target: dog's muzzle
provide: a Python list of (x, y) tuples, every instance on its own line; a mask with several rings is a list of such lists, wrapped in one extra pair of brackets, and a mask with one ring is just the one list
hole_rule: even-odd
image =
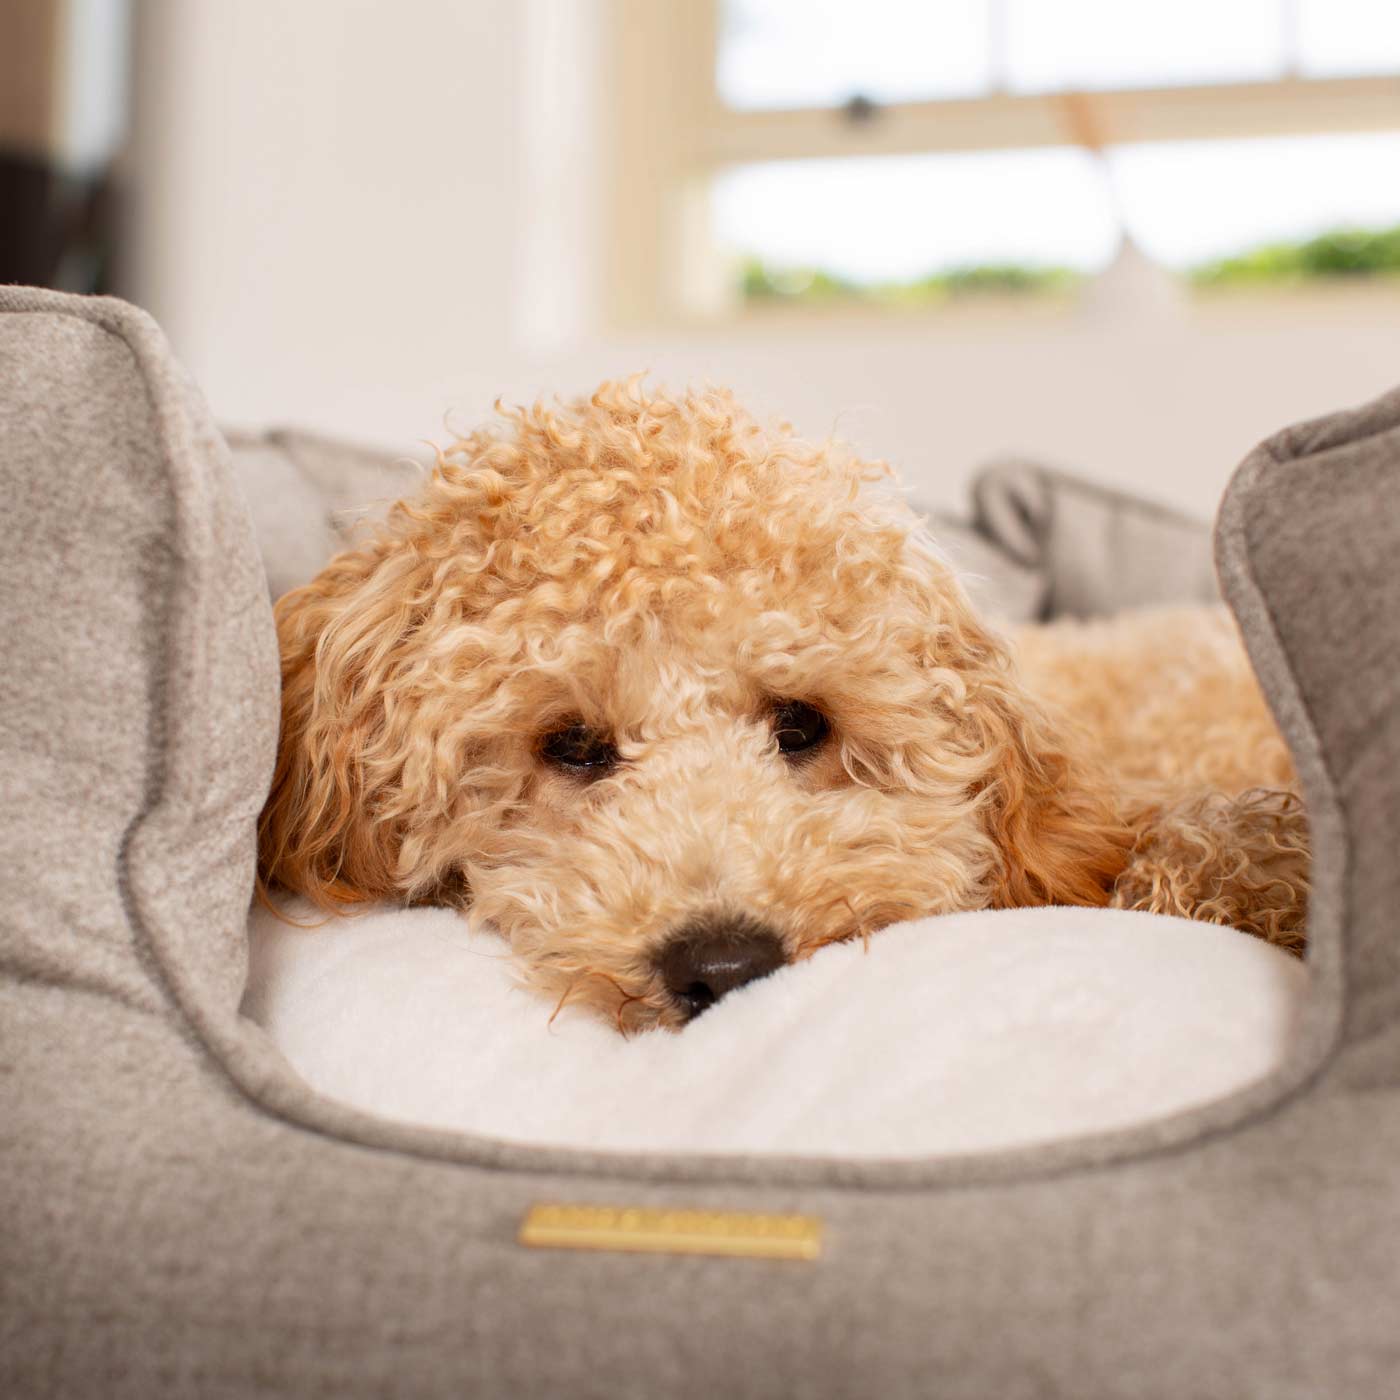
[(692, 1019), (735, 988), (770, 974), (787, 961), (780, 936), (766, 924), (744, 915), (713, 914), (692, 919), (671, 934), (655, 958), (655, 965), (672, 1000), (688, 1019)]

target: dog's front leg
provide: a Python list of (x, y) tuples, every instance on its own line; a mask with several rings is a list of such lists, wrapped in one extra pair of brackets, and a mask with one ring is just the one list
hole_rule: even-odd
[(1307, 820), (1300, 798), (1292, 790), (1256, 788), (1234, 795), (1207, 792), (1172, 804), (1145, 808), (1132, 823), (1139, 833), (1126, 868), (1116, 883), (1111, 903), (1116, 907), (1175, 915), (1230, 925), (1300, 955), (1304, 948), (1310, 860)]

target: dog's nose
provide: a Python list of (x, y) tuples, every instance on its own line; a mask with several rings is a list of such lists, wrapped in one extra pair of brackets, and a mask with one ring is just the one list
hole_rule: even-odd
[(693, 1018), (735, 988), (765, 976), (784, 964), (786, 960), (780, 936), (768, 926), (747, 916), (716, 915), (696, 917), (675, 931), (661, 949), (655, 962), (667, 989), (687, 1018)]

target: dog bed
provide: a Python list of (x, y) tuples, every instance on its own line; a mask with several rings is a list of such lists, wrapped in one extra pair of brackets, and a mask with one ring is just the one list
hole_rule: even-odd
[[(119, 303), (0, 288), (0, 442), (10, 529), (0, 565), (8, 664), (0, 670), (0, 726), (7, 799), (0, 807), (0, 1393), (30, 1396), (505, 1394), (539, 1395), (1388, 1396), (1395, 1386), (1400, 1220), (1400, 783), (1400, 512), (1400, 395), (1277, 434), (1236, 473), (1215, 530), (1221, 578), (1305, 785), (1316, 855), (1307, 994), (1282, 1063), (1236, 1092), (1134, 1127), (991, 1151), (898, 1157), (574, 1150), (404, 1124), (335, 1101), (309, 1087), (239, 1006), (247, 981), (255, 819), (268, 783), (277, 720), (277, 671), (266, 576), (224, 444), (148, 318)], [(590, 1221), (806, 1215), (822, 1233), (802, 1260), (525, 1247), (521, 1222), (559, 1219), (559, 1207), (591, 1207)]]

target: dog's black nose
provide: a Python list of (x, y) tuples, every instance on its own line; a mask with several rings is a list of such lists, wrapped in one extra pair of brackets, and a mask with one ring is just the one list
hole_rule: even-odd
[(774, 930), (757, 920), (741, 915), (707, 915), (689, 921), (668, 937), (655, 962), (668, 991), (689, 1019), (695, 1017), (734, 988), (766, 976), (786, 962), (780, 937)]

